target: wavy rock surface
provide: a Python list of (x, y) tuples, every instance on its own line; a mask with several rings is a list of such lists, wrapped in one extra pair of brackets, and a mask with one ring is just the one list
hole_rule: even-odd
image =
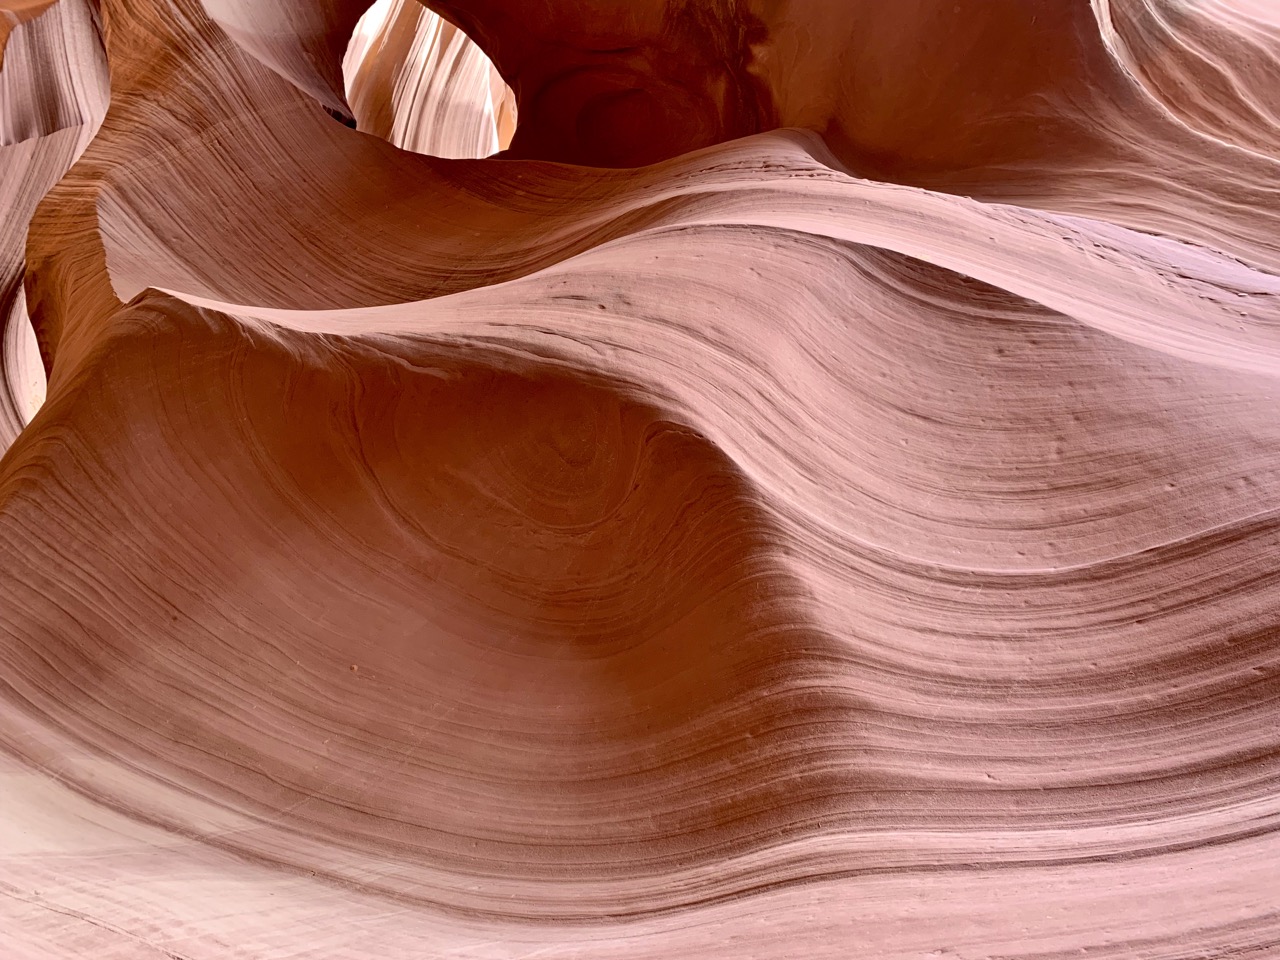
[(545, 957), (1262, 958), (1280, 951), (1280, 19), (1264, 0), (1009, 0), (883, 3), (491, 0), (374, 6), (337, 0), (11, 0), (0, 9), (0, 261), (5, 325), (0, 460), (0, 953), (17, 958)]
[(507, 87), (496, 68), (471, 40), (451, 23), (412, 0), (379, 0), (361, 19), (343, 61), (348, 98), (360, 130), (379, 136), (404, 149), (446, 158), (485, 158), (509, 146), (516, 126), (514, 93)]
[(34, 334), (27, 318), (23, 290), (25, 233), (37, 204), (87, 146), (102, 119), (107, 103), (107, 78), (94, 13), (85, 3), (55, 2), (0, 4), (0, 451), (9, 445), (44, 401), (45, 377)]

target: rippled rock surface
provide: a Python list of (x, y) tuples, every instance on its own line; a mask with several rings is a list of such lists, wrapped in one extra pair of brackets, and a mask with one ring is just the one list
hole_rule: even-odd
[(373, 958), (1143, 958), (1268, 958), (1280, 955), (1280, 15), (1272, 0), (439, 0), (69, 0), (0, 0), (0, 955), (17, 960)]

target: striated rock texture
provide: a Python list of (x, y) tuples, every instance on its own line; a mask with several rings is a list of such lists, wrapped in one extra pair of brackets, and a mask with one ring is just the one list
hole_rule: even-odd
[(0, 0), (0, 776), (0, 956), (7, 958), (949, 958), (953, 960), (1280, 957), (1280, 12), (1270, 0), (433, 0), (430, 11), (396, 0)]
[(348, 98), (360, 130), (377, 135), (405, 149), (450, 158), (485, 158), (510, 145), (516, 124), (514, 95), (486, 55), (456, 26), (412, 0), (380, 0), (362, 17), (343, 62)]

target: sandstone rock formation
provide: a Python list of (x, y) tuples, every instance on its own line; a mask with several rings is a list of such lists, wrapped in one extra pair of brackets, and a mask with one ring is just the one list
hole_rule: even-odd
[(429, 5), (341, 0), (0, 0), (0, 692), (0, 957), (130, 958), (1199, 958), (1280, 956), (1280, 11), (1268, 0), (435, 0)]

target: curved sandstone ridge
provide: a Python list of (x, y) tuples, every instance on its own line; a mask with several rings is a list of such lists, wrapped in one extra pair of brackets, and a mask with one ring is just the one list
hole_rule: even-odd
[(429, 13), (401, 0), (0, 0), (0, 343), (0, 954), (17, 958), (547, 957), (1268, 958), (1280, 950), (1280, 21), (1264, 0), (911, 0), (901, 3), (819, 0), (440, 0)]

